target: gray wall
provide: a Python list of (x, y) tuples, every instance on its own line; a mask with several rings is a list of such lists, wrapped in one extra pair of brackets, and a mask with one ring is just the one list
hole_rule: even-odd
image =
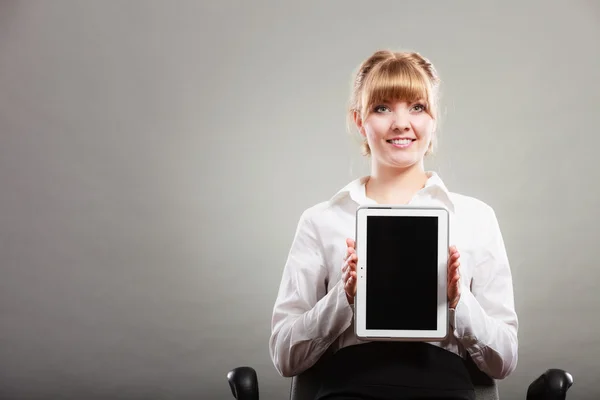
[(600, 344), (598, 243), (600, 216), (597, 206), (600, 178), (598, 161), (600, 113), (600, 7), (596, 1), (477, 2), (351, 1), (336, 2), (62, 1), (4, 1), (0, 3), (0, 360), (0, 399), (229, 399), (225, 373), (237, 365), (253, 365), (259, 374), (262, 399), (286, 399), (289, 382), (276, 374), (268, 355), (271, 309), (300, 212), (367, 171), (356, 140), (345, 131), (345, 109), (352, 73), (360, 61), (379, 48), (416, 49), (434, 61), (444, 81), (444, 113), (439, 154), (429, 161), (452, 190), (481, 198), (496, 209), (512, 264), (520, 322), (520, 363), (515, 373), (500, 384), (505, 399), (523, 398), (529, 382), (551, 366), (568, 369), (576, 379), (570, 399), (599, 397)]

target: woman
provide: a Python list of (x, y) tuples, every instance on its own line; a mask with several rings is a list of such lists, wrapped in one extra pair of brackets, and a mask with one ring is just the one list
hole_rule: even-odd
[[(468, 354), (483, 372), (496, 379), (507, 377), (516, 368), (518, 343), (517, 337), (518, 321), (515, 313), (511, 273), (500, 229), (493, 209), (480, 200), (448, 191), (438, 174), (424, 169), (424, 159), (435, 148), (439, 87), (439, 79), (432, 64), (417, 53), (378, 51), (362, 63), (355, 78), (348, 115), (363, 138), (364, 153), (372, 161), (370, 174), (350, 183), (328, 200), (307, 209), (301, 216), (284, 270), (280, 288), (273, 312), (270, 351), (275, 367), (282, 376), (294, 376), (311, 367), (328, 351), (333, 353), (326, 363), (323, 384), (317, 399), (388, 399), (417, 398), (474, 399), (473, 386), (462, 361)], [(356, 256), (354, 245), (355, 211), (360, 204), (382, 204), (441, 205), (450, 211), (450, 235), (454, 244), (449, 248), (448, 289), (451, 334), (445, 341), (431, 343), (364, 342), (355, 337), (353, 323), (353, 301), (356, 291)], [(398, 282), (398, 289), (402, 290), (403, 282)]]

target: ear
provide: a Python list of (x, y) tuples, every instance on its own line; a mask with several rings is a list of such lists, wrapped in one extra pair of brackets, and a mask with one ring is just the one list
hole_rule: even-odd
[(366, 133), (365, 133), (362, 119), (359, 112), (357, 111), (353, 111), (353, 117), (354, 123), (355, 123), (360, 134), (364, 137), (366, 137)]
[(427, 150), (425, 153), (426, 156), (432, 154), (434, 151), (436, 145), (437, 137), (435, 130), (432, 134)]

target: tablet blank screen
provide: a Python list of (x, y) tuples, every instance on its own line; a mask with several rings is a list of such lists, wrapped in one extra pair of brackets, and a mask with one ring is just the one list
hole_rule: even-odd
[(367, 216), (367, 238), (366, 329), (397, 330), (437, 330), (438, 258), (438, 218), (417, 216)]

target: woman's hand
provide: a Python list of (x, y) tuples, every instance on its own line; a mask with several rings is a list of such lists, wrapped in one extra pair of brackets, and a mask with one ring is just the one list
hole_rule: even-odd
[(357, 256), (355, 248), (355, 241), (349, 238), (345, 240), (347, 245), (347, 250), (342, 267), (342, 280), (344, 284), (344, 287), (349, 304), (353, 304), (356, 293), (356, 280), (357, 274), (356, 270), (357, 260)]
[[(346, 239), (347, 249), (346, 255), (342, 267), (342, 279), (349, 304), (353, 304), (356, 293), (356, 276), (357, 257), (354, 240), (350, 239)], [(460, 297), (460, 275), (459, 271), (460, 263), (459, 259), (460, 255), (455, 246), (451, 246), (450, 251), (448, 265), (448, 299), (450, 308), (456, 308)]]
[(455, 246), (451, 246), (449, 251), (448, 272), (448, 295), (449, 307), (454, 309), (457, 305), (460, 298), (460, 272), (459, 274), (460, 260), (459, 262), (460, 255), (458, 251)]

